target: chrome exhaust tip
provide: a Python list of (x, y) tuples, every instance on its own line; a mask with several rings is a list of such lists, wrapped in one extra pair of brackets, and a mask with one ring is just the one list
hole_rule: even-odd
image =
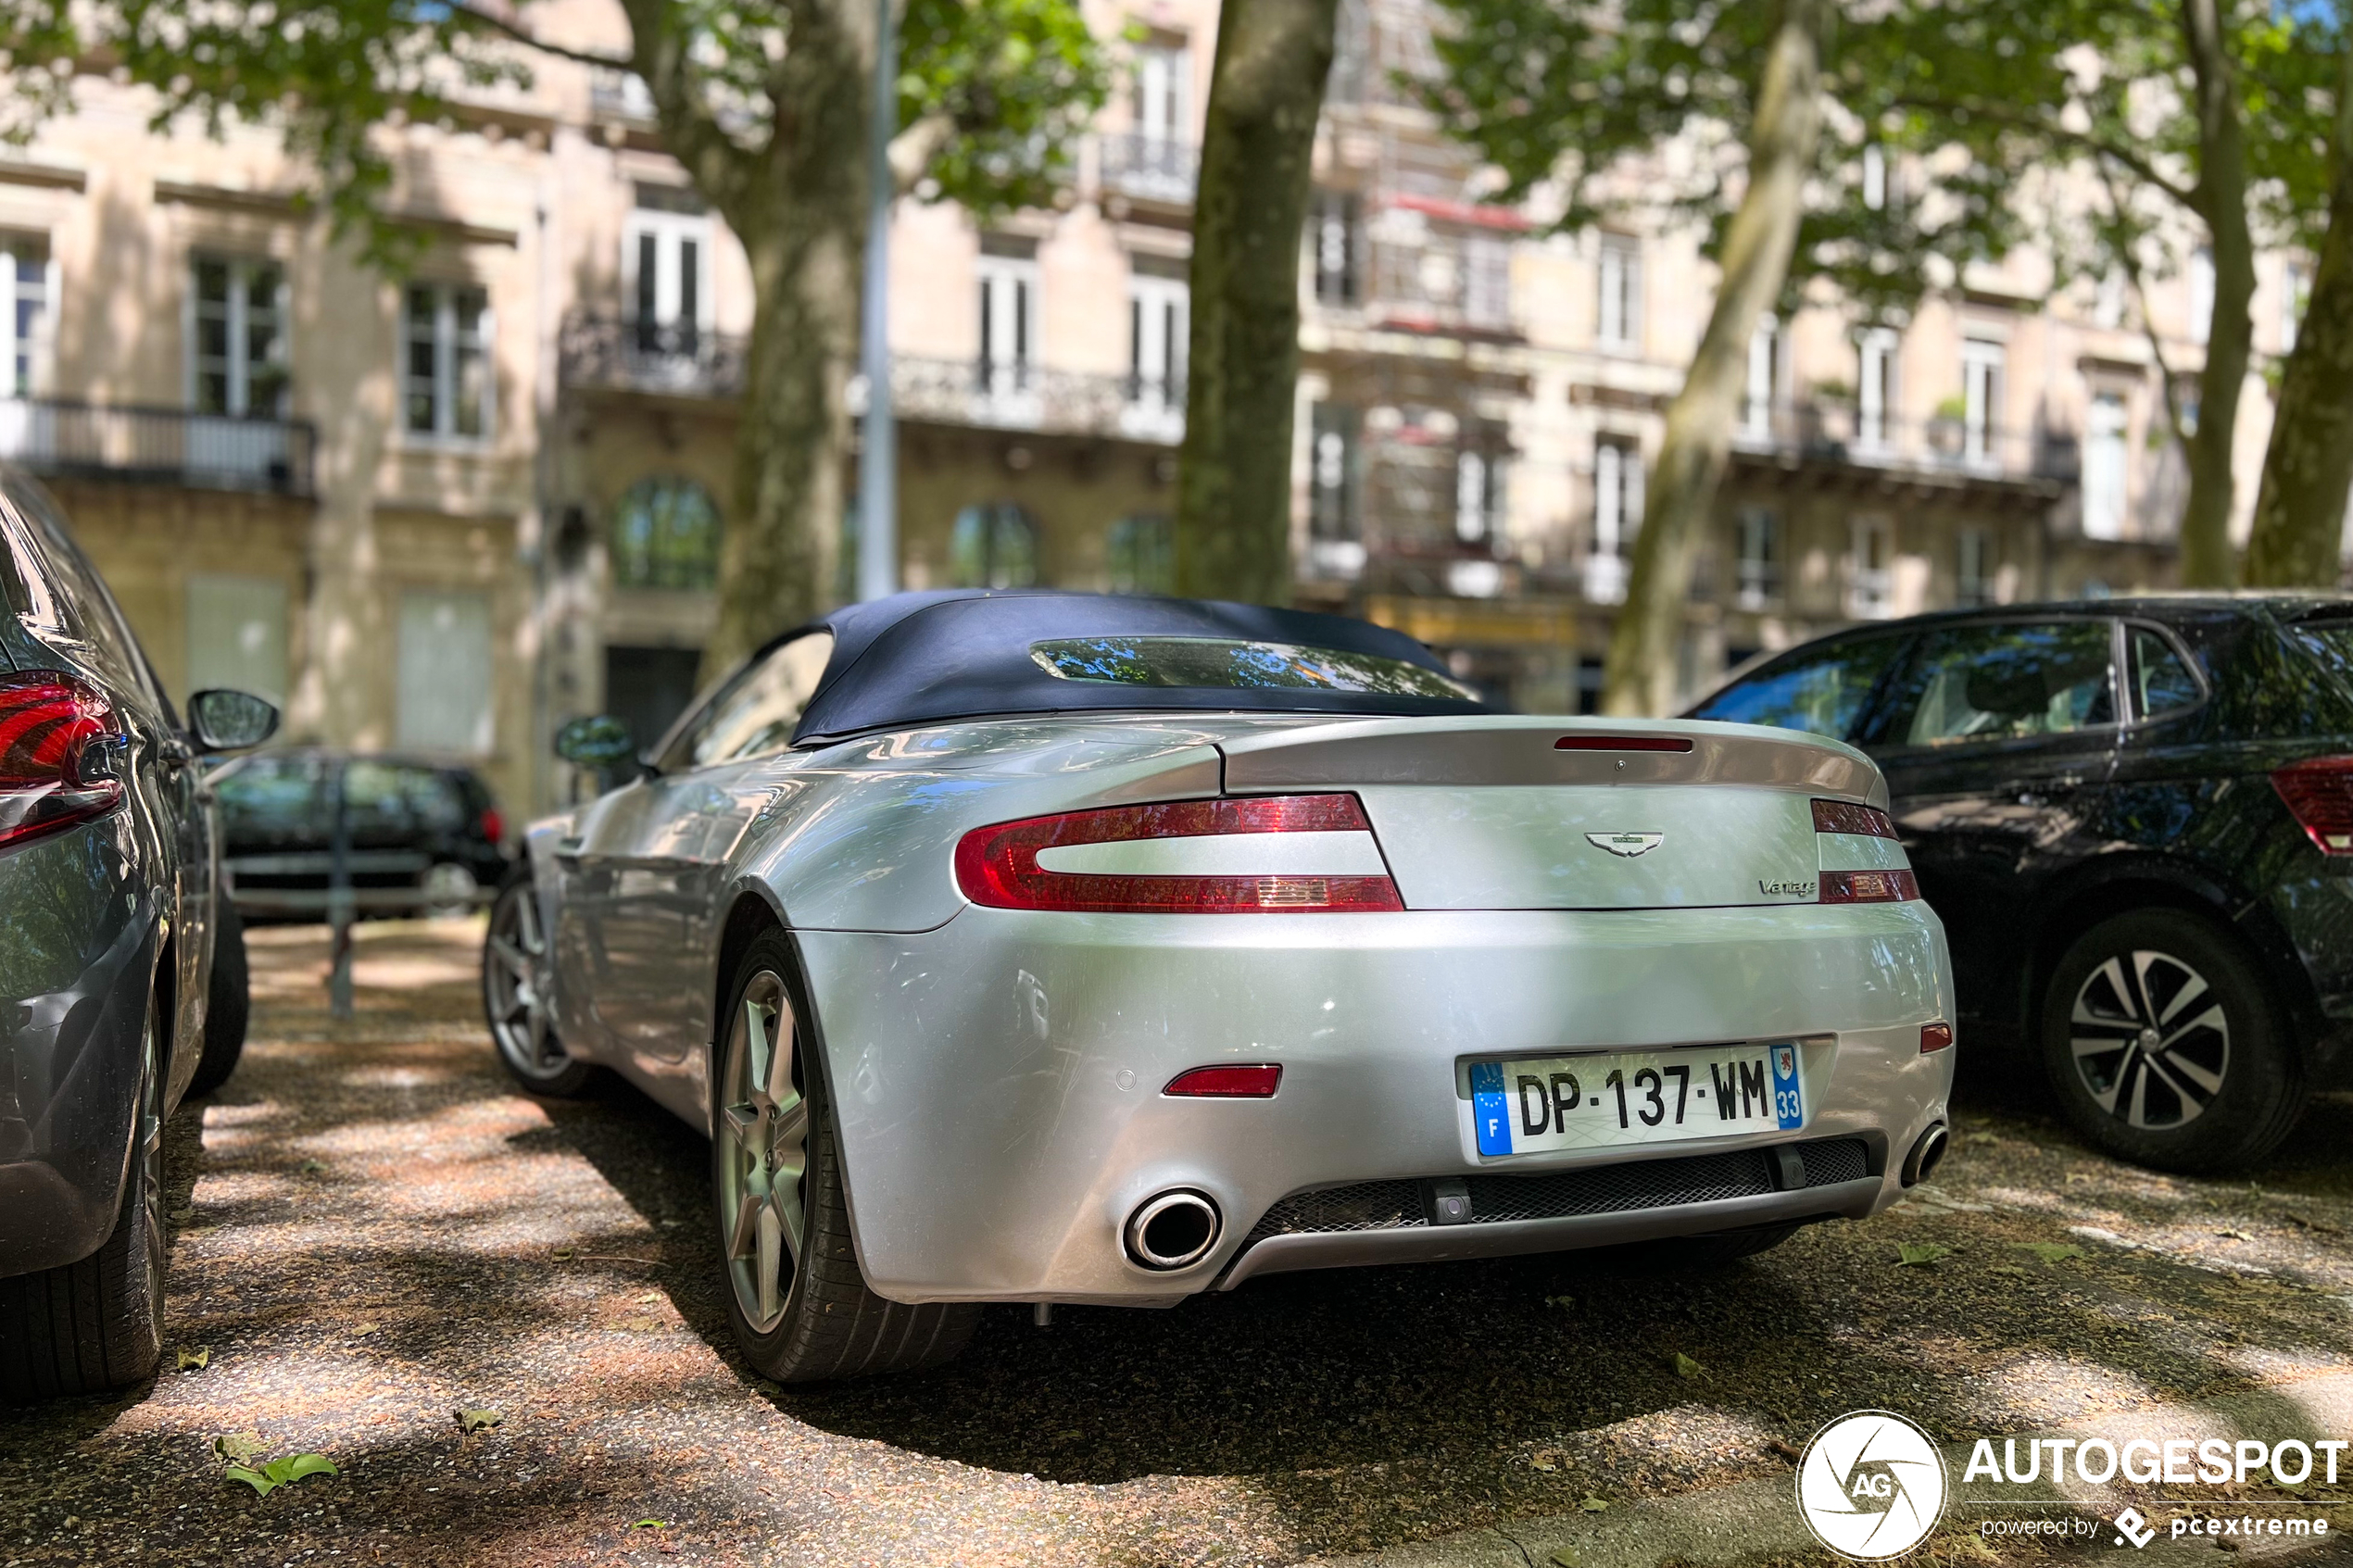
[(1949, 1135), (1946, 1125), (1939, 1123), (1927, 1129), (1915, 1144), (1906, 1158), (1901, 1172), (1901, 1185), (1907, 1189), (1929, 1178), (1940, 1163), (1948, 1148)]
[(1185, 1268), (1203, 1259), (1214, 1246), (1223, 1227), (1217, 1206), (1204, 1194), (1181, 1188), (1158, 1195), (1143, 1203), (1131, 1214), (1124, 1229), (1125, 1247), (1131, 1260), (1146, 1268), (1163, 1272)]

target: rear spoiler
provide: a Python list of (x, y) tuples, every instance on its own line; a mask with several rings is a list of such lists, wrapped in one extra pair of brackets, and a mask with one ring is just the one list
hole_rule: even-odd
[(1219, 741), (1227, 792), (1386, 784), (1499, 785), (1728, 784), (1841, 797), (1887, 808), (1885, 781), (1868, 756), (1840, 742), (1799, 732), (1700, 721), (1601, 720), (1511, 716), (1451, 716), (1337, 722)]

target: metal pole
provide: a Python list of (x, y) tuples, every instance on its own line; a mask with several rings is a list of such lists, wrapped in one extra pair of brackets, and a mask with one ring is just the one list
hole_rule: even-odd
[(352, 959), (352, 928), (355, 908), (351, 873), (350, 820), (346, 784), (347, 763), (338, 759), (333, 770), (333, 817), (328, 914), (332, 934), (329, 986), (332, 1016), (340, 1021), (353, 1017)]
[(880, 598), (898, 591), (895, 485), (895, 434), (888, 335), (888, 235), (896, 185), (887, 153), (896, 131), (896, 86), (898, 46), (892, 0), (877, 0), (877, 31), (869, 166), (870, 210), (864, 258), (861, 360), (867, 391), (860, 470), (860, 520), (857, 589), (860, 599)]

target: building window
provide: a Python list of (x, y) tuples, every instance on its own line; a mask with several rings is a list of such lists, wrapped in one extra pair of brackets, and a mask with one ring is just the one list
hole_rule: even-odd
[(1145, 144), (1186, 144), (1189, 134), (1189, 101), (1191, 73), (1189, 49), (1180, 42), (1159, 41), (1141, 44), (1136, 51), (1133, 112), (1137, 134)]
[(999, 501), (965, 507), (956, 517), (951, 533), (950, 570), (954, 586), (1000, 589), (1035, 586), (1038, 579), (1037, 525), (1028, 513), (1016, 503)]
[(1962, 343), (1962, 457), (1972, 465), (1985, 464), (1994, 458), (1999, 433), (2005, 353), (2002, 344), (1972, 339)]
[(1616, 603), (1623, 600), (1627, 579), (1627, 557), (1640, 527), (1642, 511), (1643, 466), (1639, 446), (1629, 440), (1604, 437), (1596, 445), (1594, 461), (1594, 500), (1588, 557), (1583, 571), (1585, 597), (1596, 603)]
[(1310, 239), (1315, 274), (1315, 290), (1317, 302), (1330, 306), (1356, 305), (1360, 294), (1359, 267), (1358, 198), (1353, 194), (1320, 189), (1315, 194), (1310, 222)]
[(473, 756), (486, 755), (493, 749), (492, 642), (488, 596), (481, 592), (411, 590), (400, 596), (396, 657), (396, 744), (402, 747)]
[(640, 354), (692, 356), (711, 323), (711, 301), (708, 280), (711, 223), (701, 196), (686, 187), (642, 182), (635, 186), (635, 203), (623, 228), (623, 281), (635, 347)]
[(1884, 519), (1866, 518), (1854, 520), (1851, 528), (1850, 615), (1857, 619), (1881, 619), (1892, 614), (1893, 598), (1892, 531)]
[(1605, 234), (1601, 237), (1598, 260), (1599, 295), (1596, 334), (1603, 346), (1632, 350), (1640, 346), (1642, 307), (1642, 271), (1639, 242), (1629, 236)]
[(1464, 545), (1489, 546), (1500, 541), (1505, 530), (1507, 492), (1507, 442), (1500, 427), (1466, 421), (1456, 458), (1454, 523), (1455, 537)]
[(1890, 444), (1890, 426), (1895, 408), (1895, 358), (1898, 337), (1893, 329), (1872, 327), (1857, 335), (1858, 370), (1856, 395), (1856, 433), (1858, 445), (1864, 448), (1883, 450)]
[(660, 475), (639, 482), (625, 494), (614, 513), (610, 540), (612, 572), (615, 586), (627, 589), (710, 590), (715, 583), (719, 563), (721, 516), (708, 490), (687, 479)]
[(1760, 319), (1753, 332), (1748, 353), (1742, 420), (1743, 434), (1761, 439), (1771, 435), (1774, 408), (1779, 388), (1782, 342), (1777, 319), (1768, 313)]
[(1150, 411), (1181, 411), (1185, 402), (1184, 373), (1189, 331), (1189, 295), (1185, 262), (1171, 258), (1138, 256), (1131, 257), (1129, 291), (1130, 364), (1127, 400), (1134, 406)]
[(1356, 542), (1360, 535), (1358, 510), (1358, 466), (1359, 421), (1355, 408), (1320, 401), (1313, 406), (1311, 417), (1310, 484), (1310, 532), (1314, 540), (1321, 542)]
[(1038, 276), (1034, 242), (1010, 236), (984, 235), (977, 269), (979, 298), (978, 389), (993, 399), (1012, 398), (1027, 393), (1032, 385), (1035, 351)]
[(492, 397), (489, 351), (491, 320), (485, 290), (476, 286), (414, 283), (404, 290), (404, 426), (410, 434), (442, 438), (484, 439), (491, 433)]
[(1992, 537), (1988, 530), (1974, 527), (1961, 529), (1957, 535), (1956, 602), (1959, 608), (1978, 608), (1994, 602), (1994, 561)]
[(1739, 514), (1736, 601), (1739, 609), (1759, 611), (1777, 602), (1780, 595), (1782, 550), (1779, 515), (1769, 508), (1743, 508)]
[(2208, 340), (2214, 307), (2216, 282), (2213, 256), (2209, 248), (2200, 246), (2192, 253), (2187, 270), (2188, 317), (2187, 330), (2190, 342), (2203, 344)]
[(190, 576), (186, 582), (187, 645), (187, 693), (221, 687), (246, 691), (282, 703), (287, 691), (287, 589), (284, 582), (277, 578), (198, 574)]
[(1137, 514), (1114, 521), (1107, 537), (1107, 564), (1110, 589), (1114, 593), (1165, 594), (1174, 591), (1173, 527), (1171, 520), (1164, 514)]
[(2127, 415), (2124, 398), (2113, 393), (2095, 394), (2088, 409), (2084, 434), (2082, 477), (2082, 532), (2087, 538), (2110, 540), (2123, 537), (2127, 497)]
[(46, 387), (51, 326), (52, 263), (45, 240), (26, 237), (0, 237), (0, 295), (8, 302), (7, 328), (9, 339), (7, 397), (25, 398)]
[(1326, 102), (1335, 104), (1355, 104), (1365, 100), (1373, 68), (1372, 23), (1366, 0), (1340, 0), (1335, 19), (1334, 56), (1326, 88)]
[(1463, 249), (1465, 320), (1472, 327), (1494, 331), (1507, 330), (1511, 325), (1511, 242), (1495, 234), (1472, 234), (1465, 240)]
[(285, 417), (288, 394), (285, 282), (283, 268), (271, 261), (197, 257), (193, 266), (193, 319), (190, 402), (198, 414), (279, 419)]

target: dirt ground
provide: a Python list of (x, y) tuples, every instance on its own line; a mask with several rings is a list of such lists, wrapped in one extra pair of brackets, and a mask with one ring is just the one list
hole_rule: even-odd
[[(1872, 1406), (1906, 1412), (1943, 1439), (2267, 1393), (2293, 1413), (2302, 1388), (2353, 1373), (2353, 1098), (2326, 1098), (2259, 1179), (2204, 1183), (2147, 1174), (2093, 1157), (2040, 1110), (2036, 1086), (1998, 1059), (1967, 1060), (1955, 1156), (1919, 1198), (1869, 1223), (1820, 1226), (1723, 1275), (1660, 1279), (1582, 1256), (1280, 1277), (1164, 1312), (1065, 1309), (1043, 1330), (1021, 1309), (992, 1311), (968, 1355), (942, 1374), (804, 1392), (758, 1383), (735, 1358), (720, 1308), (702, 1142), (617, 1081), (573, 1103), (539, 1103), (515, 1091), (495, 1062), (473, 997), (478, 924), (363, 927), (357, 1020), (327, 1017), (322, 934), (304, 927), (253, 932), (256, 1036), (235, 1078), (174, 1120), (167, 1361), (206, 1358), (121, 1396), (0, 1413), (0, 1568), (43, 1563), (1278, 1564), (1536, 1515), (1788, 1474), (1793, 1447), (1830, 1416)], [(316, 1451), (338, 1468), (261, 1496), (225, 1476), (215, 1438), (251, 1433), (267, 1457)], [(1928, 1263), (1898, 1262), (1905, 1243), (1950, 1249)], [(497, 1425), (465, 1433), (464, 1411), (496, 1412)]]

